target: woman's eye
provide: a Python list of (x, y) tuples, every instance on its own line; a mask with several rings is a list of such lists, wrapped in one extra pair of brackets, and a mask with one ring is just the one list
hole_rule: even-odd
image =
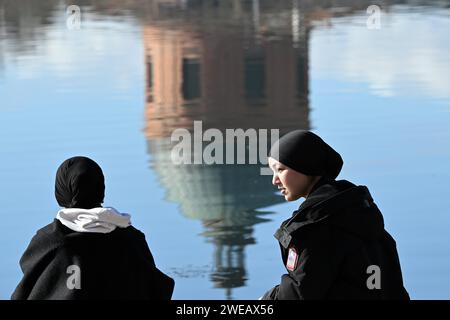
[(278, 172), (282, 172), (283, 170), (284, 169), (280, 168), (279, 167)]

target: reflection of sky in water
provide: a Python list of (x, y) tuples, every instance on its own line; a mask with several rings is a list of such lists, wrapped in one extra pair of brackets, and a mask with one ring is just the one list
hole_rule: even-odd
[(384, 97), (403, 96), (424, 97), (434, 99), (443, 98), (447, 100), (450, 96), (450, 66), (449, 59), (450, 44), (447, 40), (450, 27), (450, 15), (434, 9), (426, 9), (422, 12), (411, 12), (404, 10), (395, 10), (396, 14), (381, 14), (381, 28), (377, 30), (369, 30), (363, 27), (365, 22), (360, 16), (344, 18), (333, 19), (333, 26), (329, 29), (321, 27), (314, 30), (311, 38), (313, 51), (311, 55), (312, 67), (311, 72), (317, 77), (367, 85), (369, 93)]
[[(214, 289), (211, 279), (217, 252), (212, 242), (223, 234), (211, 236), (211, 225), (179, 215), (181, 202), (163, 200), (170, 194), (161, 184), (161, 175), (153, 170), (154, 155), (147, 151), (147, 142), (143, 133), (145, 96), (144, 52), (141, 27), (133, 20), (109, 22), (87, 13), (82, 31), (66, 31), (63, 19), (53, 18), (54, 24), (36, 30), (36, 38), (16, 52), (16, 43), (7, 34), (0, 41), (0, 144), (1, 148), (0, 189), (3, 220), (0, 235), (0, 251), (3, 255), (0, 271), (0, 298), (8, 298), (20, 276), (18, 259), (37, 228), (49, 222), (58, 208), (53, 197), (53, 177), (59, 163), (70, 155), (83, 154), (95, 158), (104, 168), (107, 181), (106, 203), (133, 214), (133, 223), (145, 233), (160, 268), (173, 276), (177, 281), (174, 298), (225, 298), (223, 290)], [(384, 214), (387, 228), (397, 240), (406, 286), (413, 298), (448, 298), (450, 283), (448, 275), (450, 242), (446, 229), (450, 222), (445, 204), (450, 159), (450, 108), (448, 41), (450, 34), (448, 10), (423, 9), (413, 12), (399, 6), (382, 17), (382, 30), (366, 30), (364, 15), (332, 19), (331, 27), (317, 26), (312, 29), (309, 39), (310, 121), (312, 128), (343, 154), (345, 164), (341, 177), (368, 185)], [(263, 209), (276, 213), (262, 216), (272, 221), (252, 225), (250, 236), (256, 243), (245, 247), (246, 286), (233, 289), (233, 298), (256, 298), (278, 281), (283, 269), (279, 260), (279, 249), (272, 235), (277, 227), (299, 204), (283, 203)]]
[(448, 42), (450, 23), (448, 13), (435, 10), (409, 14), (402, 11), (382, 17), (382, 29), (374, 31), (358, 28), (357, 18), (336, 20), (331, 29), (319, 28), (313, 31), (311, 39), (311, 121), (314, 127), (343, 154), (345, 164), (341, 176), (369, 186), (379, 206), (383, 211), (387, 228), (396, 238), (404, 273), (405, 283), (413, 298), (449, 298), (448, 283), (450, 279), (445, 270), (449, 265), (448, 254), (450, 249), (447, 228), (449, 220), (444, 203), (448, 192), (450, 153), (450, 134), (448, 125), (450, 121), (450, 63)]

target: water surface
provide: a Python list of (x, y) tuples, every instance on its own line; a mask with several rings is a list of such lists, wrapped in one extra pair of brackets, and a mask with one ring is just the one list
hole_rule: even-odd
[(17, 262), (36, 230), (52, 220), (58, 209), (53, 193), (54, 174), (63, 159), (76, 155), (92, 156), (102, 167), (106, 178), (106, 204), (132, 214), (133, 224), (145, 233), (158, 266), (176, 280), (174, 299), (255, 299), (278, 282), (283, 271), (278, 245), (272, 235), (282, 221), (298, 207), (299, 203), (285, 203), (271, 184), (271, 177), (259, 175), (260, 165), (174, 165), (170, 159), (170, 135), (177, 128), (194, 129), (194, 121), (202, 121), (203, 129), (215, 128), (224, 133), (227, 128), (278, 129), (283, 133), (298, 128), (314, 130), (341, 153), (345, 162), (341, 177), (368, 186), (384, 215), (386, 228), (396, 239), (406, 287), (414, 299), (448, 299), (450, 295), (450, 239), (447, 231), (450, 220), (446, 203), (448, 190), (450, 154), (450, 13), (448, 1), (382, 5), (380, 29), (368, 29), (366, 8), (372, 3), (343, 1), (341, 6), (328, 6), (326, 2), (288, 1), (175, 1), (130, 1), (125, 4), (83, 1), (81, 7), (81, 29), (70, 30), (66, 24), (66, 3), (62, 1), (0, 1), (0, 195), (0, 213), (3, 217), (0, 229), (0, 298), (7, 299), (22, 276)]

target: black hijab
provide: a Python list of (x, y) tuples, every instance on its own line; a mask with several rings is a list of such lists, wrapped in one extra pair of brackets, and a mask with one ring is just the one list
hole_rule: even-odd
[(98, 164), (92, 160), (86, 157), (74, 157), (64, 161), (57, 170), (55, 185), (55, 196), (59, 205), (66, 208), (80, 208), (89, 209), (100, 206), (103, 201), (105, 188), (103, 172)]
[(280, 138), (272, 147), (269, 156), (289, 167), (303, 174), (313, 176), (321, 176), (323, 181), (335, 180), (341, 170), (343, 165), (343, 161), (340, 155), (317, 135), (309, 131), (300, 130), (296, 130), (288, 133)]

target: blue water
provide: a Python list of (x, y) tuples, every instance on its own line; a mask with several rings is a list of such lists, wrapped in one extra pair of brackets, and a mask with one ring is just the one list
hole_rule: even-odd
[[(55, 170), (63, 160), (76, 154), (94, 158), (102, 166), (106, 180), (105, 204), (131, 214), (133, 224), (145, 233), (158, 267), (176, 279), (174, 299), (255, 299), (278, 282), (284, 269), (273, 233), (300, 203), (284, 203), (270, 183), (270, 177), (262, 177), (255, 166), (174, 166), (168, 159), (167, 141), (175, 128), (192, 128), (193, 120), (202, 120), (209, 127), (222, 129), (238, 127), (257, 128), (309, 128), (320, 135), (341, 153), (345, 162), (340, 177), (368, 186), (384, 215), (386, 228), (396, 239), (406, 287), (413, 299), (450, 299), (450, 236), (447, 231), (450, 220), (447, 202), (450, 174), (450, 8), (441, 6), (394, 5), (382, 10), (380, 30), (366, 28), (367, 15), (363, 7), (345, 11), (323, 8), (327, 15), (307, 14), (309, 9), (295, 11), (290, 0), (285, 7), (261, 1), (259, 13), (251, 2), (243, 1), (240, 8), (160, 4), (159, 10), (126, 8), (121, 5), (104, 7), (82, 6), (81, 30), (70, 30), (66, 27), (65, 2), (44, 0), (40, 5), (26, 1), (20, 4), (0, 1), (0, 213), (2, 220), (0, 227), (0, 298), (8, 299), (21, 277), (18, 261), (36, 230), (52, 221), (59, 208), (53, 196)], [(290, 89), (291, 62), (296, 60), (307, 61), (305, 74), (308, 89)], [(246, 77), (238, 77), (232, 71), (240, 66), (242, 51), (246, 57)], [(264, 83), (266, 92), (256, 101), (242, 100), (242, 95), (260, 95), (259, 83)], [(260, 69), (261, 51), (271, 63)], [(180, 82), (176, 75), (189, 68), (189, 76)], [(197, 62), (201, 62), (200, 85), (196, 82)], [(179, 65), (178, 50), (190, 64)], [(299, 25), (288, 21), (301, 17)]]

